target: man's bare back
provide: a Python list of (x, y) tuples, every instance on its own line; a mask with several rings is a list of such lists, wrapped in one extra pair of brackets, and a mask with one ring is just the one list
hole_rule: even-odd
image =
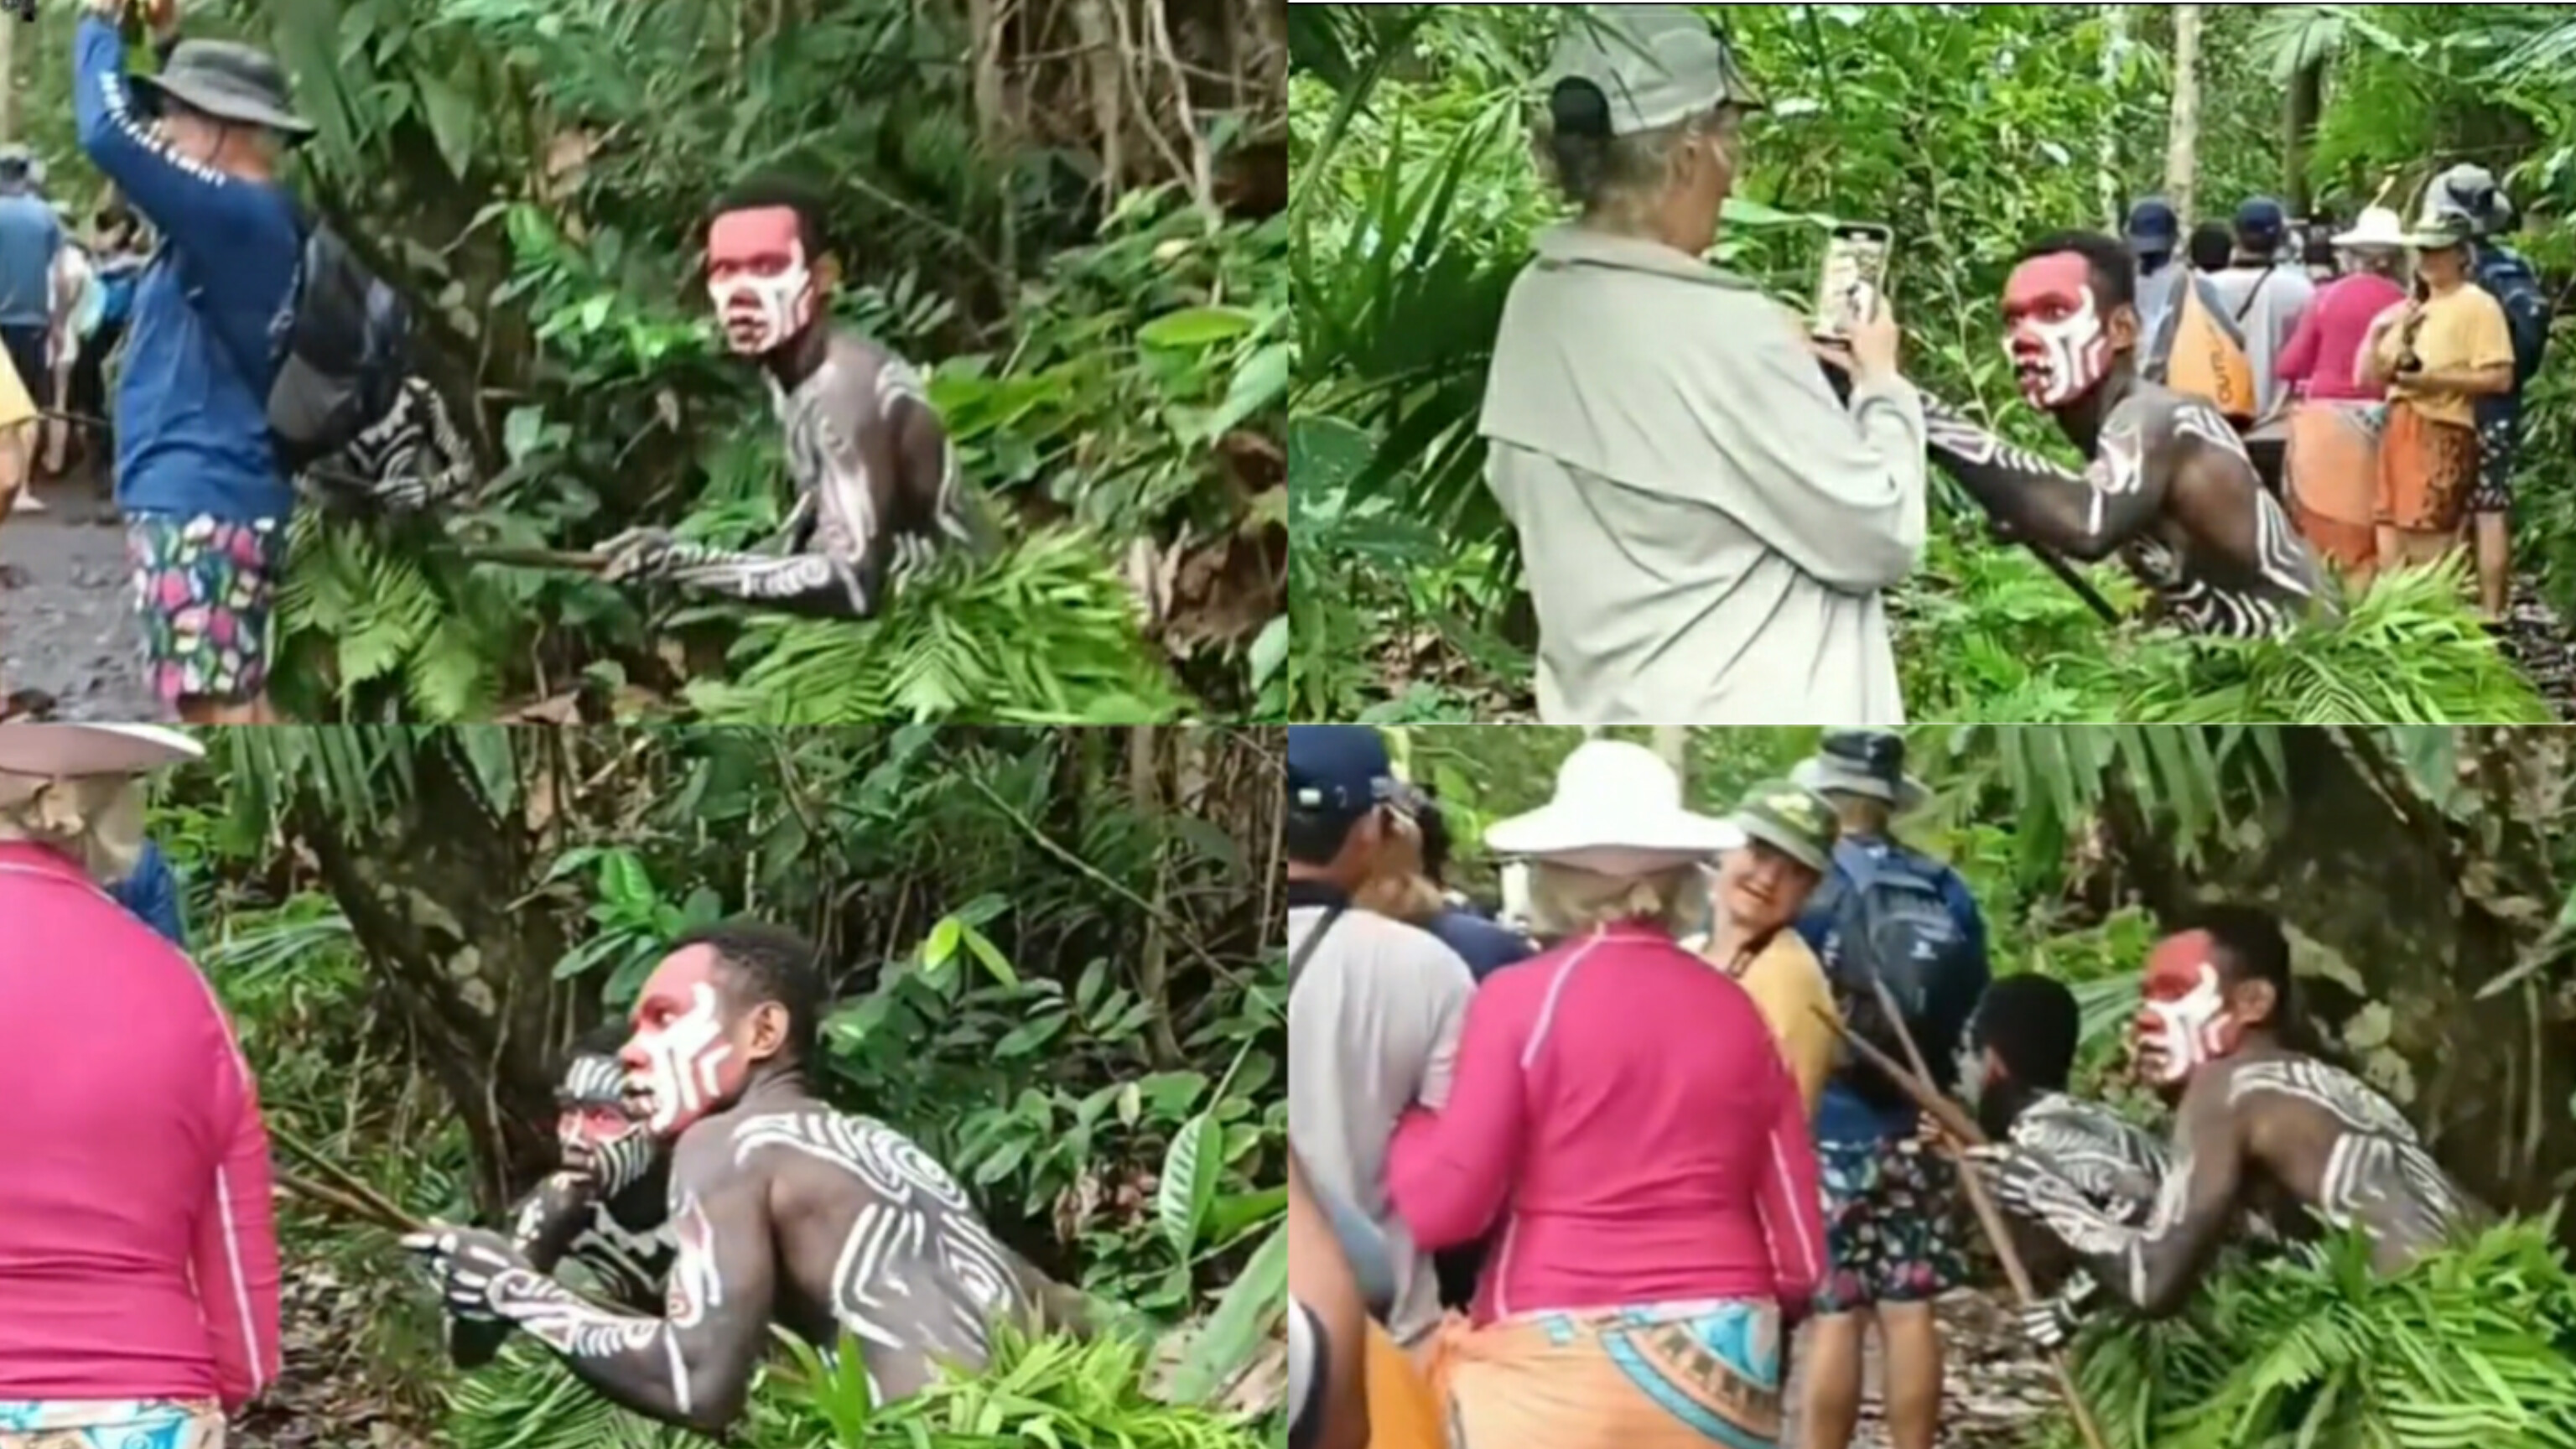
[(809, 1098), (749, 1103), (691, 1126), (676, 1148), (672, 1189), (673, 1219), (686, 1247), (689, 1234), (723, 1234), (740, 1226), (700, 1207), (700, 1201), (735, 1200), (721, 1185), (738, 1174), (756, 1182), (771, 1218), (768, 1230), (780, 1273), (773, 1318), (828, 1351), (846, 1330), (859, 1345), (877, 1401), (911, 1396), (932, 1381), (941, 1360), (973, 1371), (989, 1362), (993, 1324), (1028, 1308), (1010, 1258), (984, 1225), (964, 1190), (947, 1171), (904, 1136), (874, 1119), (845, 1115)]

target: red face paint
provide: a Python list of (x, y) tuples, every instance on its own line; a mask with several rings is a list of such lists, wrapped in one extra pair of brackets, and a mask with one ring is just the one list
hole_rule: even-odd
[(2141, 1008), (2133, 1027), (2141, 1061), (2151, 1078), (2166, 1085), (2184, 1084), (2200, 1066), (2234, 1054), (2242, 1044), (2243, 1032), (2224, 996), (2215, 957), (2217, 943), (2205, 932), (2191, 931), (2168, 938), (2151, 951), (2145, 969)]
[(2111, 363), (2110, 335), (2092, 286), (2090, 263), (2078, 253), (2059, 253), (2024, 261), (2009, 278), (2003, 304), (2007, 352), (2026, 400), (2044, 410), (2061, 409), (2090, 393), (2107, 376)]
[(743, 1087), (749, 1068), (733, 1045), (715, 976), (718, 956), (712, 946), (691, 945), (664, 958), (647, 981), (633, 1011), (634, 1035), (620, 1054), (632, 1084), (640, 1086), (647, 1103), (647, 1126), (658, 1138), (672, 1139), (698, 1120), (726, 1105)]
[(755, 356), (772, 352), (803, 331), (818, 313), (819, 299), (796, 210), (781, 206), (727, 212), (714, 219), (708, 235), (708, 289), (729, 346), (740, 355)]
[(557, 1090), (559, 1140), (568, 1165), (586, 1162), (600, 1149), (644, 1127), (629, 1111), (621, 1094), (623, 1067), (614, 1057), (582, 1056), (570, 1063)]

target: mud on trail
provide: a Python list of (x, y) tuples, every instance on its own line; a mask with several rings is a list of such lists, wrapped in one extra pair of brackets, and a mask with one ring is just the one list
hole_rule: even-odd
[(122, 528), (103, 487), (80, 473), (42, 483), (34, 489), (47, 511), (30, 514), (23, 505), (0, 524), (0, 699), (11, 703), (0, 715), (31, 706), (39, 717), (88, 722), (145, 722), (161, 717), (142, 672)]

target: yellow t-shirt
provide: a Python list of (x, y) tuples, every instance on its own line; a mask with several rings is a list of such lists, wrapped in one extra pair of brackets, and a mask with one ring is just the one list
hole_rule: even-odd
[[(2508, 321), (2501, 306), (2492, 295), (2472, 283), (2428, 299), (2411, 348), (2427, 372), (2463, 371), (2514, 365), (2515, 357)], [(2409, 350), (2404, 324), (2389, 326), (2381, 335), (2378, 350), (2381, 365), (2392, 373), (2391, 396), (2411, 402), (2429, 420), (2465, 427), (2475, 427), (2474, 399), (2462, 393), (2418, 389), (2394, 371)]]
[(1837, 1021), (1841, 1020), (1820, 961), (1793, 928), (1784, 928), (1747, 964), (1737, 978), (1769, 1023), (1812, 1119), (1835, 1060), (1839, 1044), (1831, 1028), (1816, 1015), (1818, 1008)]
[(0, 432), (37, 420), (37, 410), (24, 380), (19, 377), (12, 361), (5, 351), (0, 351)]

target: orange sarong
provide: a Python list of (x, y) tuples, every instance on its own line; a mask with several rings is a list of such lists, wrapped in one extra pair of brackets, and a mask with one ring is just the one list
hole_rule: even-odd
[(2348, 572), (2370, 571), (2377, 563), (2375, 532), (2380, 482), (2380, 410), (2376, 404), (2347, 401), (2311, 401), (2300, 404), (2290, 418), (2285, 491), (2297, 530), (2322, 557)]
[(1432, 1390), (1409, 1356), (1374, 1321), (1368, 1327), (1365, 1351), (1365, 1366), (1371, 1449), (1443, 1449), (1445, 1439)]
[(1433, 1387), (1448, 1416), (1451, 1449), (1776, 1449), (1782, 1432), (1781, 1336), (1777, 1309), (1769, 1302), (1723, 1302), (1586, 1313), (1541, 1313), (1476, 1328), (1455, 1317), (1442, 1330), (1433, 1350)]
[(2479, 450), (2474, 428), (2431, 420), (2411, 403), (2401, 400), (2390, 406), (2386, 430), (2381, 441), (2376, 523), (2412, 534), (2446, 534), (2458, 531), (2465, 517), (2466, 506), (2478, 480)]

